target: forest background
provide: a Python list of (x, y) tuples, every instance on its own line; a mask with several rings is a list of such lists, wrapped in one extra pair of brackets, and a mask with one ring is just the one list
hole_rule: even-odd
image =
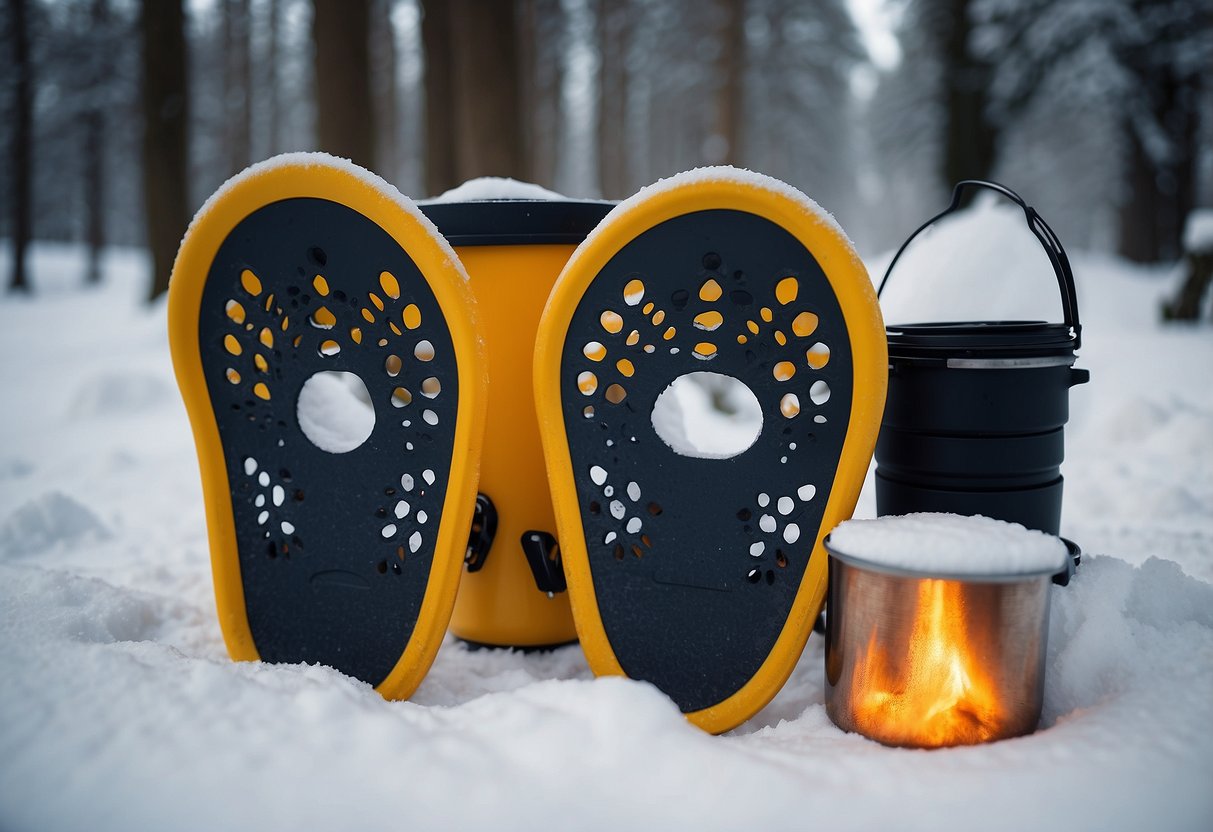
[(6, 282), (15, 288), (28, 285), (24, 255), (30, 239), (82, 242), (89, 253), (81, 283), (100, 280), (105, 246), (147, 246), (153, 298), (164, 292), (177, 244), (192, 213), (224, 180), (252, 162), (289, 150), (325, 150), (369, 167), (413, 197), (436, 195), (469, 178), (491, 174), (531, 181), (574, 197), (622, 198), (663, 176), (703, 164), (733, 164), (761, 171), (795, 184), (834, 213), (865, 254), (887, 250), (944, 204), (951, 184), (965, 177), (995, 177), (1028, 196), (1069, 247), (1114, 253), (1143, 264), (1180, 259), (1185, 220), (1196, 207), (1213, 205), (1213, 2), (1202, 0), (264, 0), (6, 0), (0, 19), (6, 65), (0, 85), (1, 237), (9, 241)]

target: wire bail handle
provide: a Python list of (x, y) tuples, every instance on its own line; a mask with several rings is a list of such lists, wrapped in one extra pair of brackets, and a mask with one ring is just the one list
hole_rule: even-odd
[(938, 221), (959, 208), (965, 187), (985, 188), (1005, 196), (1023, 209), (1029, 229), (1040, 242), (1052, 264), (1062, 296), (1064, 322), (1074, 332), (1074, 350), (1081, 348), (1081, 329), (1073, 273), (1067, 256), (1058, 238), (1042, 217), (1017, 194), (1009, 188), (995, 182), (971, 179), (958, 182), (954, 188), (950, 204), (942, 211), (922, 224), (904, 241), (887, 268), (877, 292), (879, 298), (894, 267), (908, 246), (919, 234)]

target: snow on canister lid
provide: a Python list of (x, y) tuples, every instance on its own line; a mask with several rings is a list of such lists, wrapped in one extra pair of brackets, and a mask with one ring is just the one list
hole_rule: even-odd
[(469, 180), (429, 200), (432, 203), (441, 203), (462, 202), (478, 200), (524, 200), (569, 201), (568, 197), (533, 183), (521, 181), (505, 177), (489, 177), (485, 176)]
[(576, 245), (582, 242), (615, 204), (609, 201), (571, 199), (537, 185), (501, 177), (484, 177), (471, 180), (432, 199), (418, 202), (418, 207), (452, 246)]
[(981, 516), (966, 516), (944, 513), (914, 513), (901, 516), (888, 516), (870, 520), (849, 520), (836, 527), (827, 538), (827, 547), (831, 554), (856, 566), (869, 566), (878, 570), (904, 572), (927, 577), (951, 577), (976, 580), (1054, 574), (1066, 568), (1067, 547), (1060, 538), (1013, 523)]

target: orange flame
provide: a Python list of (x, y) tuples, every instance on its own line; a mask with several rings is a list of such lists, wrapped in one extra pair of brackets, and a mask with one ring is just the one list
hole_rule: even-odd
[(963, 585), (954, 581), (925, 579), (920, 582), (907, 656), (899, 673), (877, 641), (875, 630), (869, 640), (864, 660), (856, 666), (852, 680), (855, 722), (860, 731), (887, 744), (917, 747), (935, 747), (981, 743), (998, 735), (1009, 714), (999, 701), (997, 684), (982, 670), (982, 665), (968, 639), (964, 622)]

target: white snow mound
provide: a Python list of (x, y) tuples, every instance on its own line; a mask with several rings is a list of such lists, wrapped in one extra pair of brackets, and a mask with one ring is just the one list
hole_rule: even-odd
[(59, 491), (52, 491), (23, 503), (9, 513), (0, 524), (0, 554), (9, 555), (38, 552), (76, 542), (109, 538), (110, 530), (86, 505)]
[(875, 519), (854, 519), (842, 523), (830, 533), (830, 546), (841, 554), (872, 565), (930, 574), (967, 576), (1053, 574), (1065, 568), (1066, 545), (1057, 537), (1013, 523), (981, 516), (966, 516), (944, 513), (914, 513), (901, 516), (888, 516)]
[(427, 201), (429, 203), (443, 203), (494, 200), (522, 200), (567, 201), (568, 197), (535, 184), (504, 177), (482, 177), (469, 180)]
[(1183, 242), (1186, 251), (1196, 253), (1207, 253), (1213, 250), (1213, 209), (1196, 209), (1189, 214), (1185, 227)]
[[(1010, 203), (982, 196), (969, 209), (948, 216), (916, 237), (896, 264), (880, 297), (885, 321), (891, 325), (938, 321), (1001, 320), (1062, 321), (1061, 294), (1055, 273), (1042, 246), (1027, 226), (1022, 209)], [(877, 282), (885, 273), (889, 257), (872, 270)], [(1080, 311), (1086, 298), (1079, 291)]]
[[(761, 405), (748, 387), (736, 379), (722, 374), (701, 371), (676, 378), (658, 397), (651, 415), (652, 425), (658, 436), (677, 453), (684, 456), (708, 459), (726, 459), (737, 455), (752, 446), (763, 428)], [(716, 400), (717, 396), (723, 398), (727, 413)]]
[(79, 385), (69, 409), (69, 417), (76, 421), (105, 416), (119, 416), (137, 412), (176, 399), (176, 392), (174, 387), (155, 375), (141, 373), (112, 371), (99, 373), (88, 378)]
[(333, 454), (349, 452), (360, 446), (372, 433), (376, 417), (364, 383), (354, 374), (329, 371), (315, 374), (305, 381), (298, 396), (296, 413), (303, 434), (318, 447)]

